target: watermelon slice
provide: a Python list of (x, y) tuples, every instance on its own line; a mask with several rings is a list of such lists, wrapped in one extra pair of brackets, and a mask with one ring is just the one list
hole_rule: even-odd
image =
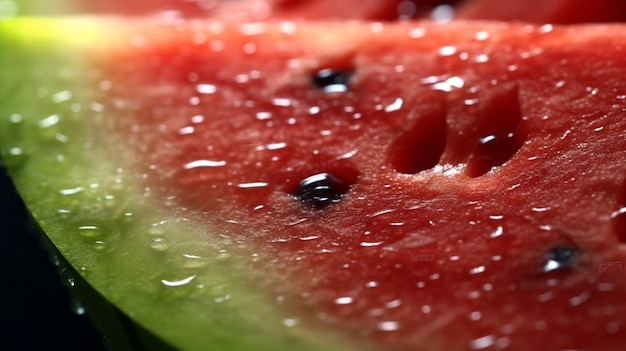
[(620, 25), (565, 27), (455, 22), (444, 25), (424, 23), (304, 23), (282, 22), (240, 24), (212, 21), (174, 21), (68, 18), (0, 21), (0, 149), (19, 190), (35, 218), (62, 254), (93, 287), (140, 325), (178, 349), (328, 350), (373, 349), (410, 350), (621, 350), (626, 343), (626, 236), (625, 232), (626, 112), (626, 30)]
[(0, 1), (0, 17), (4, 7), (6, 12), (34, 14), (69, 13), (101, 13), (132, 15), (152, 14), (164, 11), (188, 17), (214, 17), (225, 19), (244, 21), (260, 21), (272, 18), (288, 20), (301, 19), (311, 20), (346, 19), (362, 19), (387, 21), (426, 18), (442, 21), (453, 19), (474, 19), (508, 21), (523, 21), (541, 24), (550, 23), (618, 22), (626, 20), (626, 4), (621, 0), (512, 0), (506, 1), (490, 0), (345, 0), (340, 2), (331, 0), (136, 0), (131, 2), (123, 0), (60, 0), (43, 2), (31, 0)]

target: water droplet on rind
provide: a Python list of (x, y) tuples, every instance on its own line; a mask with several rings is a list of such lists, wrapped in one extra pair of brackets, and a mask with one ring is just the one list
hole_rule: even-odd
[(150, 247), (155, 250), (158, 251), (166, 251), (169, 247), (165, 239), (160, 237), (158, 238), (153, 238), (150, 243)]

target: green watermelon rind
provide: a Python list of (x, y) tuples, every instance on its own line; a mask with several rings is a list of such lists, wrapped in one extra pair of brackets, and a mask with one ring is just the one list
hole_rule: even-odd
[(73, 19), (18, 18), (0, 21), (0, 104), (0, 150), (17, 188), (34, 218), (62, 255), (97, 292), (144, 328), (178, 349), (203, 350), (208, 348), (219, 350), (314, 350), (353, 349), (352, 343), (331, 333), (322, 338), (304, 322), (289, 328), (281, 322), (293, 316), (262, 292), (255, 291), (252, 282), (245, 279), (247, 266), (233, 258), (220, 254), (224, 244), (206, 240), (203, 227), (164, 204), (157, 204), (139, 187), (136, 174), (128, 174), (128, 159), (115, 141), (115, 137), (99, 138), (96, 125), (109, 115), (99, 109), (97, 92), (92, 85), (90, 68), (81, 54), (115, 37), (115, 30), (93, 19)]

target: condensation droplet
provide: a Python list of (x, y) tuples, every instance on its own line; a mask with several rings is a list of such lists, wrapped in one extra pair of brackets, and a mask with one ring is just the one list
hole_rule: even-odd
[(86, 237), (96, 237), (100, 235), (100, 230), (98, 226), (92, 225), (86, 225), (78, 227), (79, 233), (81, 236)]
[(497, 339), (494, 335), (488, 335), (472, 340), (470, 343), (469, 347), (473, 350), (480, 350), (485, 349), (492, 346), (496, 343)]
[(72, 298), (70, 302), (70, 306), (72, 311), (77, 315), (83, 315), (86, 313), (86, 309), (84, 305), (81, 300), (74, 298)]
[(419, 38), (423, 38), (426, 34), (426, 32), (424, 28), (419, 28), (412, 28), (409, 33), (409, 35), (410, 37), (415, 39)]
[(473, 275), (478, 274), (485, 272), (486, 268), (485, 266), (478, 266), (471, 269), (470, 268), (469, 274)]
[(164, 285), (170, 287), (176, 287), (183, 286), (188, 284), (196, 278), (196, 274), (179, 280), (168, 280), (162, 279), (161, 282)]
[(298, 324), (298, 320), (294, 318), (286, 318), (288, 319), (283, 319), (282, 324), (287, 327), (294, 327)]
[(196, 87), (196, 92), (198, 92), (200, 94), (212, 94), (216, 93), (217, 89), (216, 85), (204, 83), (202, 84), (198, 84)]
[(457, 52), (457, 48), (454, 46), (444, 46), (439, 49), (440, 56), (449, 56), (453, 55)]
[(93, 246), (95, 250), (100, 251), (101, 251), (107, 248), (106, 242), (105, 242), (101, 240), (98, 240), (94, 242), (94, 246)]
[(378, 323), (378, 329), (382, 331), (395, 331), (400, 329), (400, 323), (396, 321), (385, 321)]
[(157, 238), (153, 238), (150, 243), (150, 247), (155, 250), (158, 251), (164, 251), (168, 249), (168, 245), (164, 238), (159, 237)]
[(341, 297), (337, 298), (334, 300), (335, 304), (339, 305), (343, 305), (350, 304), (353, 302), (353, 299), (354, 298), (345, 296), (346, 297)]
[(39, 127), (42, 128), (48, 128), (58, 124), (60, 120), (59, 116), (55, 114), (54, 114), (45, 118), (39, 122)]
[(504, 232), (503, 227), (499, 226), (498, 226), (490, 235), (491, 238), (495, 238), (500, 236), (503, 235)]

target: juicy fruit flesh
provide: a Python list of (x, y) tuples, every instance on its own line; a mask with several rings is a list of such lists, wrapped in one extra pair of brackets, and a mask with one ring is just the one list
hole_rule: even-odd
[[(615, 28), (571, 30), (515, 26), (402, 24), (390, 26), (336, 25), (342, 36), (333, 36), (333, 28), (289, 23), (237, 25), (191, 22), (193, 34), (175, 26), (159, 26), (160, 38), (150, 36), (154, 28), (140, 24), (126, 32), (118, 32), (102, 52), (86, 50), (89, 76), (97, 82), (95, 122), (103, 133), (110, 130), (130, 163), (126, 172), (142, 174), (138, 181), (149, 200), (223, 230), (216, 232), (250, 249), (266, 269), (251, 273), (267, 291), (329, 325), (338, 325), (347, 333), (405, 350), (424, 344), (424, 349), (529, 349), (538, 341), (548, 349), (619, 349), (624, 343), (626, 281), (612, 263), (624, 261), (623, 232), (618, 230), (624, 191), (626, 141), (621, 140), (625, 102), (623, 37), (615, 36)], [(319, 173), (329, 173), (352, 184), (339, 200), (318, 210), (305, 206), (293, 196), (302, 180)], [(328, 91), (312, 83), (311, 77), (329, 67), (353, 72), (344, 89)], [(214, 228), (201, 238), (211, 243), (216, 233)], [(169, 285), (184, 284), (182, 279), (162, 279)], [(406, 158), (412, 151), (427, 163)], [(506, 147), (490, 147), (495, 141)]]
[(453, 19), (477, 19), (484, 20), (517, 21), (540, 24), (548, 23), (557, 24), (619, 22), (626, 20), (626, 6), (622, 0), (554, 0), (550, 1), (536, 0), (514, 0), (505, 2), (497, 0), (346, 0), (339, 2), (331, 0), (138, 0), (131, 2), (120, 0), (60, 0), (45, 2), (30, 0), (4, 0), (0, 9), (0, 17), (18, 14), (51, 14), (86, 13), (136, 15), (156, 14), (197, 18), (218, 18), (246, 22), (262, 21), (270, 19), (298, 20), (361, 19), (385, 21), (416, 19), (430, 19), (444, 22)]
[[(128, 118), (114, 121), (113, 130), (128, 137), (128, 143), (154, 191), (221, 224), (234, 240), (252, 243), (269, 270), (285, 275), (290, 284), (267, 287), (330, 324), (337, 324), (350, 333), (407, 350), (421, 344), (435, 348), (526, 349), (539, 339), (548, 349), (622, 347), (626, 281), (618, 272), (599, 272), (599, 264), (624, 260), (624, 247), (609, 218), (618, 208), (617, 199), (625, 173), (626, 144), (622, 139), (626, 71), (619, 39), (599, 38), (576, 42), (573, 32), (517, 26), (507, 35), (478, 26), (464, 28), (464, 39), (452, 39), (452, 32), (436, 26), (342, 27), (344, 38), (314, 38), (309, 29), (285, 24), (244, 28), (241, 37), (221, 27), (202, 40), (148, 44), (145, 55), (118, 53), (117, 59), (126, 64), (107, 67), (105, 77), (113, 83), (105, 96), (130, 103), (117, 111)], [(302, 179), (324, 172), (358, 179), (338, 202), (316, 211), (293, 199), (292, 193)], [(354, 72), (345, 89), (329, 92), (310, 81), (321, 70), (330, 67), (342, 71), (348, 65)], [(409, 171), (396, 171), (411, 152), (434, 160)], [(556, 254), (559, 247), (573, 247), (581, 258), (571, 266)], [(453, 332), (458, 338), (444, 341), (440, 335)], [(430, 136), (425, 144), (414, 136)], [(488, 147), (494, 140), (502, 143), (499, 147)], [(566, 50), (555, 43), (570, 42)]]
[[(350, 349), (350, 345), (334, 331), (327, 333), (324, 341), (310, 337), (317, 328), (302, 317), (294, 324), (294, 315), (275, 295), (269, 299), (243, 274), (250, 268), (238, 256), (254, 258), (244, 244), (225, 237), (208, 237), (217, 231), (212, 224), (201, 220), (194, 222), (189, 211), (171, 206), (171, 201), (152, 197), (149, 189), (138, 182), (142, 177), (130, 166), (128, 154), (117, 135), (101, 134), (109, 120), (105, 117), (100, 89), (106, 90), (106, 81), (94, 80), (101, 71), (90, 66), (86, 56), (76, 55), (94, 42), (111, 43), (120, 36), (130, 38), (135, 29), (120, 26), (118, 21), (97, 21), (87, 19), (28, 19), (0, 22), (0, 51), (12, 54), (0, 55), (0, 67), (21, 68), (0, 71), (0, 143), (4, 159), (21, 194), (38, 223), (73, 267), (109, 301), (155, 335), (178, 348), (188, 350), (205, 350), (208, 343), (218, 349), (293, 350)], [(112, 26), (120, 30), (111, 37), (103, 29)]]

